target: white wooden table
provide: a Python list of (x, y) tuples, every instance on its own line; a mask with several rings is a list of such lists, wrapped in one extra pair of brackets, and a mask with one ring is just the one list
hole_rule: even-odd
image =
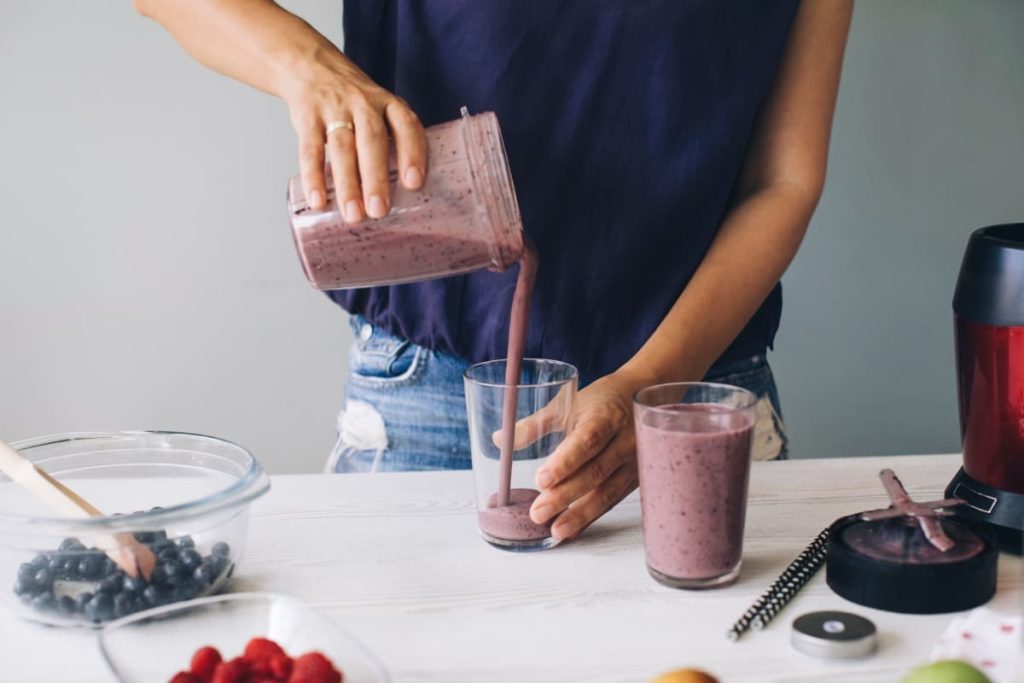
[[(885, 466), (893, 467), (913, 495), (936, 499), (957, 467), (957, 455), (795, 461), (754, 464), (742, 576), (732, 587), (704, 592), (677, 591), (657, 585), (646, 573), (642, 550), (639, 503), (635, 493), (573, 543), (542, 553), (512, 554), (491, 548), (478, 537), (468, 472), (331, 476), (321, 475), (274, 477), (272, 492), (254, 507), (248, 554), (232, 588), (284, 592), (313, 604), (346, 626), (386, 663), (396, 683), (479, 683), (495, 681), (570, 683), (621, 683), (647, 680), (663, 670), (684, 666), (702, 666), (726, 682), (894, 682), (913, 665), (923, 661), (952, 616), (912, 616), (887, 613), (853, 605), (831, 593), (821, 572), (764, 632), (749, 634), (734, 644), (723, 635), (731, 623), (817, 533), (839, 516), (885, 504), (876, 473)], [(1, 614), (0, 619), (0, 682), (70, 681), (86, 683), (111, 681), (90, 632), (47, 629)], [(789, 647), (789, 623), (801, 612), (834, 608), (850, 610), (872, 618), (880, 630), (880, 650), (873, 658), (853, 663), (821, 662), (802, 655)], [(1009, 615), (1021, 609), (1021, 560), (1004, 554), (1000, 559), (999, 592), (990, 606)]]

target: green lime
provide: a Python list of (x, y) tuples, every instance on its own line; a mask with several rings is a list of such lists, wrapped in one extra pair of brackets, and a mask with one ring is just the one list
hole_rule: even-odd
[(957, 660), (946, 660), (936, 662), (916, 668), (903, 679), (901, 683), (991, 683), (990, 679), (983, 673), (973, 666), (965, 662)]

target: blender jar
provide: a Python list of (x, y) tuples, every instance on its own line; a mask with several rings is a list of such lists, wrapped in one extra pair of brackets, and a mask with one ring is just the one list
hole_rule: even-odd
[(299, 176), (289, 180), (288, 205), (294, 240), (308, 280), (318, 289), (327, 290), (402, 283), (441, 277), (488, 268), (502, 271), (516, 262), (523, 248), (522, 222), (496, 116), (491, 112), (470, 116), (464, 107), (461, 118), (427, 128), (428, 167), (423, 188), (411, 192), (398, 182), (394, 153), (389, 160), (392, 206), (387, 216), (348, 224), (342, 216), (332, 187), (328, 189), (328, 203), (324, 209), (316, 212), (307, 205)]

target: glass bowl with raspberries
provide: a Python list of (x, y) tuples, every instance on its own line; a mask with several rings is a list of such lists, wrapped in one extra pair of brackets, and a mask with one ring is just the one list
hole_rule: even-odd
[[(235, 572), (245, 551), (250, 503), (269, 489), (269, 478), (254, 457), (241, 446), (213, 437), (176, 432), (147, 431), (61, 434), (11, 444), (37, 466), (96, 506), (106, 516), (77, 519), (53, 516), (51, 511), (4, 475), (0, 474), (0, 602), (27, 618), (52, 625), (92, 627), (139, 612), (218, 593)], [(115, 562), (117, 552), (129, 548), (133, 557), (149, 557), (135, 566)]]
[(118, 680), (128, 683), (388, 683), (389, 677), (382, 664), (351, 635), (330, 619), (300, 601), (285, 595), (269, 593), (238, 593), (197, 599), (148, 611), (109, 623), (100, 631), (99, 644), (103, 657)]

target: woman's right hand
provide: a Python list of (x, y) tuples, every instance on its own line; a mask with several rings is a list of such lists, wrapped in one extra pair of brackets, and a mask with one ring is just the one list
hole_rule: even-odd
[[(389, 155), (389, 133), (394, 140), (399, 182), (408, 189), (420, 189), (426, 173), (427, 151), (424, 129), (417, 116), (403, 100), (374, 83), (363, 71), (333, 47), (328, 49), (320, 48), (291, 70), (281, 94), (289, 109), (291, 121), (298, 136), (301, 177), (305, 195), (311, 207), (318, 209), (326, 206), (325, 146), (339, 209), (343, 218), (350, 223), (362, 220), (367, 216), (378, 218), (385, 216), (390, 208), (388, 159)], [(327, 130), (332, 123), (341, 123), (343, 127), (336, 126), (328, 135)]]

